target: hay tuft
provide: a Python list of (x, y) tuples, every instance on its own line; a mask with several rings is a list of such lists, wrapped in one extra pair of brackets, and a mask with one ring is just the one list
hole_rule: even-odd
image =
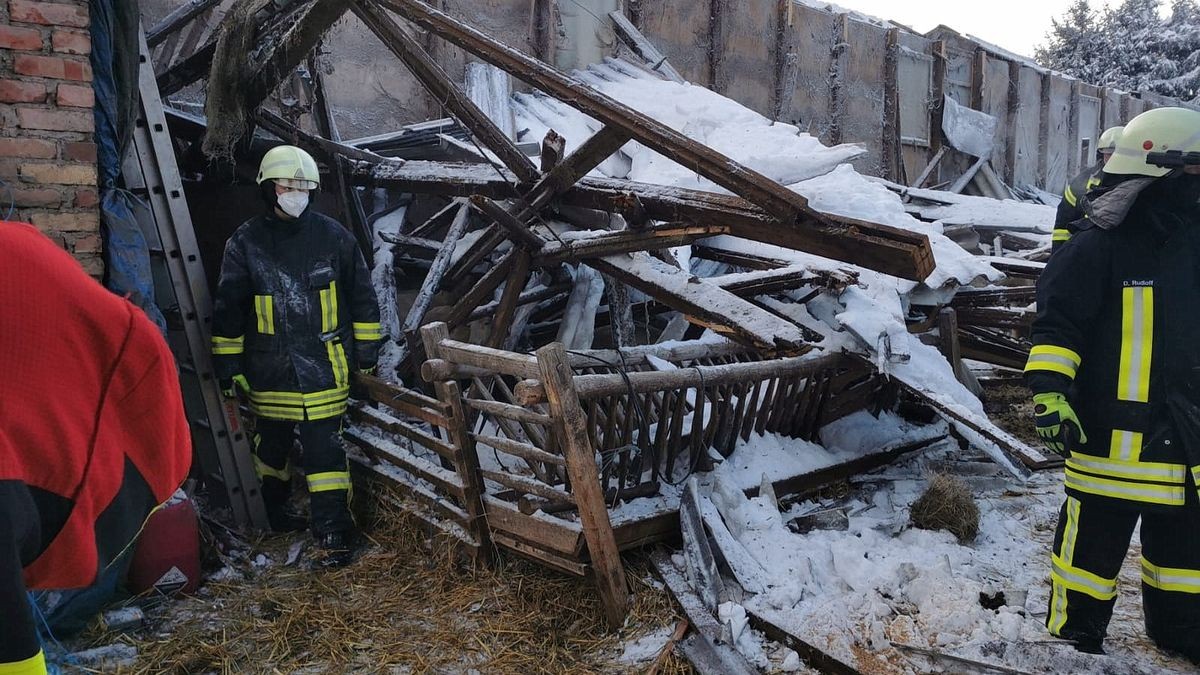
[(255, 48), (256, 27), (255, 14), (266, 3), (262, 0), (239, 0), (227, 12), (218, 29), (219, 35), (207, 82), (205, 109), (207, 128), (203, 144), (203, 152), (209, 159), (224, 160), (232, 159), (234, 146), (245, 134), (248, 128), (244, 96), (248, 84), (254, 73), (254, 66), (250, 56)]
[(924, 493), (911, 507), (911, 521), (918, 528), (930, 530), (947, 530), (956, 536), (961, 544), (974, 541), (979, 531), (980, 512), (966, 483), (958, 478), (942, 474), (935, 474), (930, 480), (929, 485)]

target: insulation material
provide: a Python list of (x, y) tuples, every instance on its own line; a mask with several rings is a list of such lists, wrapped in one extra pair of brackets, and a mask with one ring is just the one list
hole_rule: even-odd
[(942, 128), (947, 140), (955, 149), (975, 157), (991, 157), (994, 146), (994, 139), (998, 122), (994, 116), (968, 108), (947, 95), (944, 100), (944, 107)]

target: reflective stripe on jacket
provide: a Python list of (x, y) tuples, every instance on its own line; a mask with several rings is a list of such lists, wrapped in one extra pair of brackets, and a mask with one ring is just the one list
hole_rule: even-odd
[(1200, 336), (1200, 318), (1193, 307), (1200, 298), (1200, 231), (1178, 214), (1155, 207), (1153, 192), (1143, 193), (1120, 226), (1110, 230), (1085, 227), (1051, 258), (1037, 284), (1038, 312), (1032, 332), (1033, 347), (1025, 369), (1027, 382), (1034, 393), (1065, 392), (1083, 427), (1088, 442), (1074, 448), (1065, 468), (1067, 492), (1163, 506), (1183, 506), (1188, 489), (1194, 489), (1200, 460), (1189, 456), (1178, 415), (1170, 402), (1194, 376), (1196, 341)]
[(239, 227), (227, 242), (215, 301), (212, 349), (219, 377), (228, 378), (240, 372), (248, 378), (250, 407), (255, 414), (271, 419), (301, 421), (323, 419), (340, 415), (346, 410), (352, 368), (374, 368), (382, 335), (377, 301), (366, 264), (353, 236), (338, 222), (310, 210), (296, 221), (283, 221), (271, 216), (253, 218)]
[(1097, 162), (1074, 177), (1064, 190), (1063, 197), (1057, 209), (1054, 227), (1052, 235), (1052, 250), (1056, 250), (1082, 228), (1075, 223), (1087, 217), (1083, 207), (1083, 200), (1089, 191), (1100, 185), (1102, 176), (1103, 162)]

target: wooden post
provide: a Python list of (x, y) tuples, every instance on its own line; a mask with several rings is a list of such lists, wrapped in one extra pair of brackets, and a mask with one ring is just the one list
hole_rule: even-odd
[(1080, 128), (1082, 84), (1076, 80), (1071, 83), (1069, 120), (1068, 127), (1068, 135), (1070, 142), (1068, 153), (1068, 167), (1066, 180), (1071, 180), (1075, 174), (1084, 169), (1080, 165), (1081, 160), (1079, 153)]
[(795, 0), (778, 0), (776, 12), (777, 30), (774, 58), (775, 62), (774, 87), (772, 105), (772, 118), (778, 121), (782, 120), (786, 112), (790, 111), (798, 74), (797, 32), (793, 26), (795, 14)]
[[(474, 439), (470, 433), (467, 422), (468, 418), (462, 402), (462, 393), (456, 381), (442, 381), (434, 384), (436, 394), (440, 401), (448, 406), (446, 415), (449, 422), (448, 433), (455, 452), (454, 461), (455, 469), (462, 483), (465, 495), (463, 507), (469, 518), (470, 531), (480, 545), (480, 556), (483, 562), (490, 563), (493, 547), (483, 499), (485, 490)], [(439, 322), (424, 326), (421, 331), (425, 351), (430, 358), (439, 358), (439, 343), (449, 335), (446, 323)]]
[(932, 105), (930, 111), (930, 149), (935, 155), (943, 148), (943, 137), (942, 126), (944, 110), (944, 102), (946, 83), (947, 50), (945, 41), (938, 41), (934, 43), (932, 52), (933, 58), (932, 91)]
[(1051, 101), (1052, 83), (1055, 76), (1050, 71), (1043, 75), (1042, 80), (1040, 108), (1040, 117), (1038, 173), (1039, 186), (1043, 189), (1048, 189), (1049, 167), (1049, 146), (1051, 118)]
[(566, 459), (573, 494), (577, 504), (596, 581), (608, 622), (614, 628), (622, 625), (628, 610), (628, 586), (600, 484), (594, 451), (588, 439), (586, 419), (575, 392), (572, 372), (565, 349), (559, 342), (540, 348), (536, 353), (545, 388), (558, 445)]
[(1016, 185), (1016, 168), (1018, 157), (1018, 121), (1020, 116), (1021, 104), (1020, 98), (1021, 64), (1016, 61), (1009, 61), (1009, 84), (1007, 94), (1008, 126), (1006, 133), (1008, 141), (1006, 149), (1006, 157), (1004, 178), (1008, 185)]
[(960, 346), (958, 336), (958, 327), (956, 313), (953, 308), (945, 307), (938, 313), (939, 343), (939, 349), (951, 364), (957, 379), (962, 379), (961, 374), (962, 367)]
[(885, 53), (883, 128), (882, 148), (883, 150), (882, 165), (885, 177), (895, 182), (904, 183), (900, 121), (900, 109), (898, 77), (899, 65), (899, 29), (894, 28), (887, 31)]
[(728, 69), (725, 64), (726, 23), (725, 14), (729, 9), (727, 0), (710, 0), (709, 35), (709, 88), (719, 93), (725, 93), (728, 88)]
[(834, 31), (831, 51), (829, 113), (830, 124), (828, 132), (828, 144), (835, 145), (841, 143), (843, 139), (843, 131), (841, 121), (844, 117), (846, 104), (844, 95), (842, 91), (842, 73), (846, 67), (845, 56), (849, 48), (848, 41), (849, 20), (847, 14), (843, 13), (837, 15), (834, 25)]

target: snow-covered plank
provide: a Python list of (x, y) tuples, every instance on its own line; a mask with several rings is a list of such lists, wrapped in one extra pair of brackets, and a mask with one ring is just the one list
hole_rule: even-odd
[(693, 476), (688, 482), (681, 497), (679, 512), (683, 549), (683, 556), (686, 562), (690, 580), (704, 607), (710, 613), (715, 614), (725, 592), (723, 582), (704, 528), (699, 499), (697, 479)]
[(586, 264), (631, 286), (672, 308), (688, 315), (691, 322), (708, 327), (729, 338), (763, 349), (795, 349), (804, 347), (806, 342), (804, 334), (799, 327), (764, 310), (715, 285), (669, 265), (643, 252), (587, 260)]

